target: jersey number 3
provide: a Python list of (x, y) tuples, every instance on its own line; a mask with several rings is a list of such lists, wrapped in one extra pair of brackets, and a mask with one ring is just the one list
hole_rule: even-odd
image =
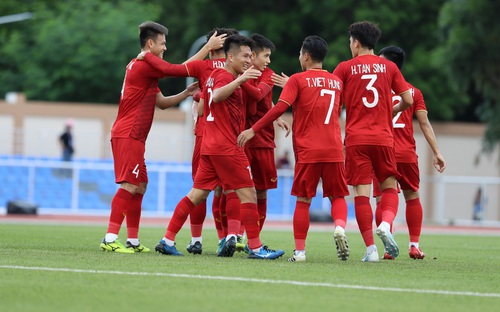
[(366, 74), (361, 76), (361, 79), (368, 80), (370, 80), (369, 81), (366, 87), (366, 90), (371, 91), (373, 94), (373, 101), (369, 103), (366, 97), (362, 97), (363, 104), (367, 107), (369, 108), (373, 108), (374, 107), (378, 104), (379, 98), (378, 90), (374, 87), (373, 86), (377, 79), (377, 75), (373, 74)]

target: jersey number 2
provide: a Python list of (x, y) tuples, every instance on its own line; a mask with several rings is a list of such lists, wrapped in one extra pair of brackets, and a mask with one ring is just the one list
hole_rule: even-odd
[(209, 113), (207, 116), (206, 121), (214, 121), (214, 117), (213, 117), (211, 109), (210, 110), (213, 99), (213, 92), (212, 88), (208, 88), (207, 91), (207, 92), (209, 95), (209, 99), (208, 103)]
[[(399, 112), (393, 118), (393, 128), (404, 128), (406, 124), (402, 123), (398, 123), (398, 120), (402, 113), (403, 112)], [(397, 95), (393, 95), (392, 99), (393, 105), (394, 106), (400, 103), (402, 100), (401, 96)]]

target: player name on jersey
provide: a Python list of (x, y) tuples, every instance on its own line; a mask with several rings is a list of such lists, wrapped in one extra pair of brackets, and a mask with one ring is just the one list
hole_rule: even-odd
[(352, 75), (359, 74), (382, 73), (386, 73), (386, 65), (384, 64), (380, 64), (374, 63), (376, 64), (359, 64), (351, 65), (351, 73)]
[(307, 77), (304, 79), (306, 79), (308, 87), (321, 87), (319, 88), (327, 87), (330, 89), (339, 89), (340, 91), (340, 82), (332, 79), (328, 79), (323, 77)]
[(213, 63), (213, 68), (223, 68), (225, 65), (225, 61), (219, 60), (214, 60), (212, 61)]
[(213, 77), (209, 77), (206, 82), (205, 86), (210, 88), (214, 86), (214, 79)]

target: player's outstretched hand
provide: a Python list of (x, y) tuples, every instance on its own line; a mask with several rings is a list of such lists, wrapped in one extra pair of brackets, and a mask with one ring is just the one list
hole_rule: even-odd
[(446, 167), (446, 163), (445, 160), (441, 154), (438, 154), (433, 157), (433, 162), (434, 166), (438, 172), (443, 173)]
[(251, 128), (245, 130), (240, 133), (237, 139), (237, 143), (239, 147), (243, 147), (246, 143), (247, 142), (255, 136), (255, 133), (253, 129)]
[(214, 33), (209, 39), (206, 45), (207, 49), (210, 50), (217, 50), (223, 47), (224, 42), (227, 36), (227, 34), (225, 34), (217, 35), (217, 31), (214, 32)]
[(196, 82), (194, 82), (188, 86), (185, 90), (186, 91), (188, 96), (193, 96), (199, 89), (199, 85), (198, 81)]
[(145, 54), (149, 52), (150, 51), (142, 51), (137, 55), (136, 59), (139, 60), (144, 60)]
[(244, 82), (251, 79), (255, 79), (261, 76), (262, 74), (262, 72), (261, 71), (257, 69), (252, 65), (246, 70), (240, 76), (243, 81)]
[(271, 79), (275, 84), (276, 85), (282, 88), (283, 88), (287, 81), (288, 81), (289, 77), (283, 73), (280, 74), (282, 75), (275, 74), (277, 73), (272, 73)]
[(291, 129), (289, 125), (288, 122), (287, 122), (280, 117), (276, 120), (277, 125), (286, 132), (285, 137), (288, 137), (289, 133), (290, 135)]

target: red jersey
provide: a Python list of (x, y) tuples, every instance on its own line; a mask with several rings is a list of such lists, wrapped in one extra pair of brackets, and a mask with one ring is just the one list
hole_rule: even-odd
[[(224, 67), (225, 63), (225, 58), (218, 58), (220, 59), (209, 60), (211, 59), (199, 60), (191, 61), (186, 64), (189, 74), (189, 76), (197, 78), (199, 82), (200, 89), (203, 90), (207, 80), (210, 75), (215, 68), (220, 68)], [(203, 136), (204, 121), (205, 122), (204, 118), (198, 118), (195, 127), (195, 136)]]
[[(396, 159), (397, 162), (408, 163), (417, 162), (416, 145), (414, 137), (413, 118), (414, 113), (418, 111), (427, 111), (423, 96), (420, 90), (408, 83), (408, 86), (413, 97), (414, 103), (406, 110), (397, 114), (393, 119), (394, 135), (394, 143)], [(393, 106), (401, 102), (401, 97), (398, 95), (393, 95)]]
[[(123, 85), (121, 95), (117, 117), (111, 131), (111, 138), (132, 138), (140, 141), (145, 142), (149, 133), (151, 127), (155, 109), (156, 95), (160, 90), (158, 87), (158, 79), (167, 76), (173, 76), (184, 77), (188, 76), (187, 70), (184, 65), (177, 65), (166, 62), (151, 53), (147, 53), (145, 56), (146, 63), (133, 58), (127, 66)], [(151, 59), (157, 65), (150, 65)], [(158, 61), (164, 64), (160, 64), (156, 61)]]
[[(272, 108), (273, 104), (273, 97), (272, 90), (274, 86), (274, 82), (271, 80), (271, 76), (274, 72), (269, 68), (267, 66), (258, 79), (247, 81), (256, 87), (259, 88), (263, 97), (260, 101), (256, 102), (251, 99), (248, 95), (247, 103), (250, 105), (256, 105), (256, 112), (249, 108), (248, 107), (246, 118), (246, 124), (245, 128), (250, 128)], [(276, 146), (274, 141), (275, 135), (274, 125), (271, 123), (260, 130), (253, 139), (248, 141), (246, 145), (247, 148), (275, 148)]]
[(201, 150), (201, 155), (233, 155), (237, 148), (237, 137), (243, 129), (244, 113), (244, 104), (242, 98), (242, 89), (239, 87), (227, 98), (221, 102), (212, 102), (213, 91), (230, 83), (237, 77), (223, 68), (219, 68), (214, 70), (211, 75), (207, 80), (202, 96), (204, 100), (205, 129), (203, 135)]
[(295, 155), (298, 163), (337, 162), (344, 162), (344, 157), (339, 118), (341, 109), (340, 100), (343, 84), (339, 78), (325, 70), (319, 69), (312, 69), (292, 75), (284, 87), (279, 99), (292, 107), (293, 122), (292, 127), (292, 138)]
[(393, 147), (394, 141), (393, 137), (392, 118), (393, 107), (391, 89), (398, 95), (408, 90), (407, 84), (402, 74), (394, 63), (375, 55), (363, 55), (340, 63), (333, 73), (341, 79), (344, 85), (343, 101), (346, 107), (345, 147), (357, 145), (376, 145)]

